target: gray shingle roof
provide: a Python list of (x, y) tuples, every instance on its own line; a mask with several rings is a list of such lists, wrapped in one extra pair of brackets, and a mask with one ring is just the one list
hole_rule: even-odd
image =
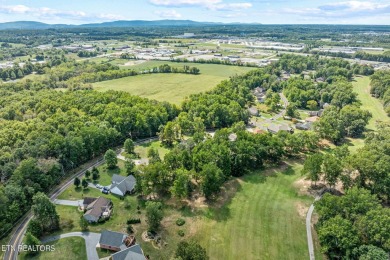
[(136, 180), (134, 176), (132, 175), (130, 175), (126, 177), (115, 174), (112, 177), (112, 182), (111, 189), (115, 188), (116, 187), (120, 190), (121, 190), (124, 195), (127, 192), (132, 192), (136, 184)]
[(123, 242), (127, 235), (122, 233), (105, 230), (104, 229), (101, 233), (101, 236), (99, 242), (100, 245), (105, 245), (113, 247), (117, 247), (120, 248), (123, 244)]
[(140, 245), (137, 244), (132, 246), (127, 249), (123, 250), (112, 255), (112, 259), (115, 260), (144, 260), (146, 259), (140, 246)]

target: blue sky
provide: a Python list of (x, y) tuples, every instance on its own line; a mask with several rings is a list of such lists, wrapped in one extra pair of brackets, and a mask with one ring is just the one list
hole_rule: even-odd
[(64, 0), (0, 0), (0, 22), (19, 21), (39, 21), (47, 23), (56, 23), (77, 24), (118, 20), (129, 20), (188, 19), (198, 21), (227, 22), (252, 22), (270, 24), (390, 24), (390, 0), (341, 0), (337, 1), (331, 0), (297, 0), (293, 1), (285, 0), (163, 0)]

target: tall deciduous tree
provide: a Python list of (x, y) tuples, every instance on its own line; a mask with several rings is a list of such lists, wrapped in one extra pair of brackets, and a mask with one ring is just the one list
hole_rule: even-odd
[(337, 183), (338, 179), (341, 174), (343, 169), (341, 163), (341, 161), (339, 160), (334, 156), (330, 154), (325, 154), (323, 160), (323, 170), (325, 179), (329, 186), (332, 187)]
[(59, 227), (59, 216), (56, 211), (56, 207), (44, 193), (38, 192), (33, 198), (33, 204), (32, 209), (34, 216), (35, 219), (40, 223), (43, 228), (44, 231), (48, 231), (57, 230)]
[(148, 224), (148, 227), (149, 231), (157, 231), (163, 218), (162, 204), (159, 202), (148, 201), (146, 204), (146, 216)]
[(112, 150), (112, 149), (108, 149), (110, 150), (107, 150), (104, 156), (104, 158), (106, 162), (107, 166), (109, 169), (113, 169), (113, 168), (117, 167), (117, 159), (115, 151)]
[(321, 175), (321, 171), (323, 159), (321, 154), (313, 154), (315, 155), (308, 156), (305, 161), (303, 169), (303, 173), (308, 175), (311, 181), (315, 183), (320, 180)]
[(132, 139), (126, 139), (124, 143), (124, 148), (125, 152), (129, 154), (133, 154), (134, 152), (134, 143)]
[(219, 192), (224, 180), (224, 176), (222, 170), (218, 168), (215, 164), (208, 164), (203, 167), (203, 169), (201, 173), (200, 172), (201, 178), (201, 188), (203, 193), (207, 199), (213, 198), (212, 197), (212, 196)]
[(181, 241), (178, 245), (175, 255), (178, 258), (184, 260), (208, 260), (209, 258), (206, 253), (206, 250), (200, 245), (194, 241), (188, 241), (190, 242), (185, 241)]
[(79, 178), (77, 176), (74, 180), (74, 184), (76, 187), (77, 188), (80, 186), (81, 182)]

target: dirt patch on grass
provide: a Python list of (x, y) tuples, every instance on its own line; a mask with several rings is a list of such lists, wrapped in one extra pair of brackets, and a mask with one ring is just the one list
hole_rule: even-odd
[(135, 61), (130, 61), (125, 63), (124, 66), (132, 66), (141, 64), (147, 61), (145, 60), (137, 60)]
[(307, 215), (308, 208), (304, 203), (300, 202), (296, 202), (295, 205), (296, 208), (299, 216), (303, 219), (307, 218), (306, 217), (306, 213)]

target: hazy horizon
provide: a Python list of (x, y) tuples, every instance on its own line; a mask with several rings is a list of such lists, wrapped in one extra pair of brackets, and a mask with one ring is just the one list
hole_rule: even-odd
[(0, 0), (0, 22), (33, 21), (51, 24), (79, 24), (107, 22), (121, 20), (146, 20), (150, 21), (167, 19), (174, 20), (189, 20), (205, 22), (236, 23), (285, 24), (323, 24), (390, 25), (390, 1), (378, 0), (350, 1), (319, 0), (315, 1), (304, 0), (300, 1), (276, 0), (272, 1), (264, 0), (143, 0), (127, 1), (123, 0), (109, 1), (104, 0), (64, 1), (42, 0), (38, 1), (24, 0)]

